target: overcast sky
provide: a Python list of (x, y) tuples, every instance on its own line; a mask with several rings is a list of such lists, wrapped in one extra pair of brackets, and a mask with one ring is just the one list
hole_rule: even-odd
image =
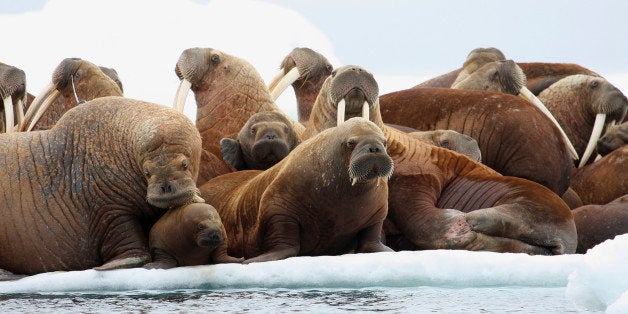
[[(326, 55), (334, 65), (358, 64), (373, 72), (383, 92), (410, 87), (429, 77), (447, 72), (460, 66), (470, 50), (479, 47), (497, 47), (514, 61), (574, 62), (604, 75), (626, 93), (628, 87), (628, 1), (593, 1), (571, 0), (547, 1), (503, 1), (499, 0), (463, 1), (300, 0), (226, 1), (193, 0), (123, 1), (98, 1), (50, 0), (52, 5), (46, 5), (47, 0), (0, 0), (0, 25), (5, 32), (10, 29), (9, 41), (12, 45), (3, 44), (0, 61), (26, 69), (32, 93), (38, 93), (49, 80), (53, 69), (64, 57), (82, 57), (100, 65), (116, 67), (131, 96), (170, 105), (176, 86), (154, 84), (141, 88), (135, 81), (140, 72), (158, 80), (156, 74), (168, 76), (169, 84), (176, 84), (173, 67), (182, 49), (196, 46), (217, 48), (244, 58), (253, 63), (266, 80), (270, 79), (284, 56), (295, 46), (308, 46)], [(32, 42), (36, 39), (44, 40), (46, 54), (35, 56)], [(180, 30), (183, 38), (175, 40), (171, 37)], [(24, 27), (24, 34), (17, 32), (16, 24)], [(142, 62), (153, 64), (141, 67)]]

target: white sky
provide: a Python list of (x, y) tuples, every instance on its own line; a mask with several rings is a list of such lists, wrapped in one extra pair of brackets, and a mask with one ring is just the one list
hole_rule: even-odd
[[(491, 5), (494, 0), (475, 5), (454, 1), (447, 5), (416, 1), (392, 1), (382, 5), (373, 1), (300, 1), (268, 0), (264, 2), (243, 0), (224, 1), (146, 0), (127, 1), (29, 0), (22, 1), (0, 0), (0, 27), (4, 30), (6, 43), (0, 57), (0, 61), (25, 69), (29, 93), (38, 94), (50, 80), (52, 72), (61, 60), (67, 57), (79, 57), (117, 70), (125, 87), (125, 96), (171, 106), (178, 83), (173, 69), (181, 51), (191, 47), (212, 47), (248, 60), (255, 66), (266, 81), (274, 75), (282, 58), (296, 46), (306, 46), (321, 52), (336, 66), (344, 64), (358, 64), (372, 71), (379, 83), (381, 94), (417, 85), (422, 81), (460, 66), (472, 48), (494, 46), (503, 50), (509, 58), (525, 61), (577, 62), (603, 75), (627, 94), (628, 88), (628, 42), (618, 38), (628, 38), (628, 25), (617, 11), (626, 2), (606, 1), (591, 7), (588, 1), (556, 1), (543, 5), (552, 11), (562, 7), (572, 18), (528, 8), (511, 18), (503, 13), (513, 9), (505, 5)], [(296, 116), (294, 94), (289, 88), (277, 102), (289, 115)], [(592, 25), (576, 22), (588, 9), (595, 16), (608, 12), (607, 16)], [(512, 20), (511, 36), (502, 26), (490, 31), (480, 31), (492, 19), (500, 24)], [(570, 43), (579, 35), (597, 34), (595, 38), (578, 44), (582, 49), (575, 51)], [(195, 115), (195, 103), (189, 94), (185, 113), (193, 119)], [(534, 12), (545, 19), (533, 19)], [(543, 40), (538, 45), (534, 42), (538, 37)], [(566, 26), (557, 25), (565, 19)]]

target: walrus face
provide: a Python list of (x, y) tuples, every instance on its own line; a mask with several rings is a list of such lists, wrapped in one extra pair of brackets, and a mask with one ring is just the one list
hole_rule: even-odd
[(616, 149), (625, 145), (628, 143), (628, 122), (625, 122), (620, 125), (616, 126), (610, 126), (607, 130), (603, 137), (600, 138), (597, 142), (597, 151), (600, 155), (604, 156)]
[[(292, 85), (297, 89), (313, 79), (316, 80), (324, 79), (332, 74), (333, 67), (325, 57), (319, 53), (309, 48), (294, 48), (284, 59), (281, 63), (279, 73), (270, 82), (269, 89), (274, 100), (289, 86)], [(318, 82), (311, 82), (315, 84)]]
[(452, 130), (433, 130), (435, 131), (412, 132), (407, 134), (413, 137), (426, 141), (433, 145), (452, 150), (465, 155), (481, 163), (481, 152), (476, 140), (469, 136)]
[(188, 156), (181, 153), (165, 152), (145, 160), (142, 165), (144, 175), (147, 180), (147, 202), (155, 207), (164, 208), (178, 207), (190, 203), (205, 201), (199, 197), (200, 193), (196, 186), (193, 177), (193, 167), (196, 167)]
[(12, 133), (15, 122), (15, 112), (18, 112), (18, 121), (23, 113), (23, 104), (26, 103), (26, 89), (25, 85), (26, 80), (24, 71), (15, 67), (0, 63), (0, 96), (3, 102), (2, 107), (2, 111), (4, 111), (4, 116), (0, 116), (4, 122), (0, 127), (0, 132)]
[(182, 222), (186, 226), (182, 227), (186, 230), (191, 230), (192, 240), (198, 247), (215, 248), (223, 244), (226, 239), (222, 222), (216, 209), (211, 205), (204, 203), (194, 203), (192, 204), (186, 205)]
[[(387, 180), (392, 176), (394, 165), (392, 160), (386, 151), (387, 139), (375, 124), (369, 124), (365, 127), (364, 125), (356, 125), (342, 142), (343, 149), (350, 153), (348, 170), (350, 180), (352, 185), (379, 178), (384, 178)], [(354, 121), (362, 118), (354, 118), (349, 120)]]
[(290, 122), (281, 114), (277, 112), (260, 112), (250, 117), (245, 125), (238, 134), (238, 139), (240, 143), (244, 160), (250, 169), (258, 169), (263, 170), (267, 169), (283, 159), (297, 144), (297, 138)]
[(500, 92), (514, 95), (518, 95), (521, 89), (526, 83), (526, 78), (522, 69), (512, 60), (505, 60), (489, 62), (485, 64), (470, 74), (463, 80), (455, 82), (450, 88), (461, 89), (483, 90)]
[(329, 100), (337, 109), (338, 124), (344, 121), (346, 117), (350, 118), (360, 116), (364, 117), (368, 119), (370, 110), (374, 108), (379, 92), (378, 85), (371, 73), (361, 67), (352, 65), (348, 65), (340, 68), (332, 72), (332, 76), (330, 77), (331, 83), (328, 90)]

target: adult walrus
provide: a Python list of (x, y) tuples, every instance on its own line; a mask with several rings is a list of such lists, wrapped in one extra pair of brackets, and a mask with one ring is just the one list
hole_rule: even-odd
[(386, 232), (388, 245), (395, 249), (452, 249), (485, 250), (501, 252), (523, 252), (531, 254), (553, 254), (574, 253), (577, 244), (575, 224), (569, 208), (557, 195), (537, 183), (514, 177), (502, 176), (493, 170), (462, 155), (449, 150), (425, 144), (395, 129), (385, 126), (381, 118), (377, 90), (377, 83), (370, 72), (357, 66), (346, 66), (335, 70), (334, 74), (327, 78), (315, 103), (304, 134), (314, 134), (343, 121), (345, 117), (364, 116), (367, 107), (370, 119), (382, 129), (387, 139), (387, 151), (395, 163), (395, 169), (389, 184), (388, 212)]
[(14, 126), (22, 120), (24, 114), (23, 110), (26, 103), (26, 77), (24, 71), (18, 68), (0, 62), (0, 97), (2, 100), (2, 106), (0, 106), (4, 114), (0, 115), (0, 133), (13, 133), (15, 130)]
[(604, 205), (586, 205), (573, 210), (573, 213), (578, 232), (578, 244), (576, 253), (586, 253), (587, 250), (608, 239), (613, 239), (615, 236), (628, 233), (628, 193)]
[(224, 138), (220, 141), (221, 151), (224, 160), (238, 170), (266, 170), (287, 156), (296, 146), (299, 142), (297, 134), (293, 130), (291, 122), (281, 113), (273, 111), (267, 111), (253, 114), (237, 135), (237, 139)]
[(149, 238), (149, 247), (154, 260), (143, 268), (160, 268), (165, 269), (180, 266), (190, 266), (223, 263), (238, 263), (244, 260), (228, 256), (227, 251), (226, 232), (217, 211), (213, 206), (203, 203), (193, 203), (168, 210), (151, 228)]
[(374, 252), (391, 250), (381, 242), (382, 225), (387, 213), (387, 181), (393, 170), (393, 162), (387, 154), (385, 146), (386, 140), (379, 128), (365, 119), (356, 118), (328, 130), (301, 144), (279, 163), (265, 171), (249, 170), (231, 173), (212, 179), (200, 187), (203, 197), (217, 208), (227, 231), (230, 255), (247, 257), (247, 263), (282, 259), (299, 255), (332, 255), (353, 252)]
[(571, 187), (579, 196), (584, 204), (605, 204), (625, 194), (628, 194), (628, 145), (624, 145), (594, 162), (576, 170), (572, 179)]
[(201, 148), (200, 135), (188, 118), (164, 106), (120, 97), (103, 97), (71, 109), (50, 130), (0, 135), (0, 182), (4, 192), (0, 198), (0, 268), (15, 274), (29, 275), (58, 270), (109, 269), (142, 266), (151, 259), (147, 243), (148, 229), (168, 208), (201, 201), (195, 183), (198, 170)]
[(433, 131), (417, 131), (408, 133), (408, 135), (426, 142), (432, 145), (452, 150), (467, 156), (472, 159), (478, 162), (481, 162), (481, 152), (476, 140), (466, 135), (450, 130), (435, 130)]

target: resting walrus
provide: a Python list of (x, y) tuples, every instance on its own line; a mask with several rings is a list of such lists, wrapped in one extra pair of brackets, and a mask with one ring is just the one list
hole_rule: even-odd
[(190, 266), (221, 263), (235, 263), (244, 261), (227, 255), (226, 232), (217, 211), (213, 206), (203, 203), (193, 203), (176, 208), (172, 208), (161, 217), (151, 228), (149, 238), (149, 246), (154, 261), (143, 266), (147, 268), (170, 268), (180, 266)]
[(246, 262), (256, 262), (276, 260), (299, 255), (331, 255), (352, 252), (371, 252), (391, 250), (381, 243), (382, 225), (387, 213), (387, 181), (393, 170), (393, 164), (386, 152), (384, 136), (379, 128), (365, 119), (356, 118), (324, 132), (298, 146), (286, 158), (266, 171), (250, 170), (232, 173), (216, 177), (200, 187), (202, 196), (218, 210), (228, 235), (229, 255), (249, 258)]
[(141, 266), (150, 260), (147, 242), (148, 228), (169, 208), (200, 201), (195, 183), (199, 165), (201, 142), (199, 133), (187, 117), (163, 106), (120, 97), (103, 97), (71, 109), (50, 130), (0, 135), (0, 182), (4, 192), (0, 198), (0, 268), (13, 273), (30, 275), (49, 271), (120, 268)]

